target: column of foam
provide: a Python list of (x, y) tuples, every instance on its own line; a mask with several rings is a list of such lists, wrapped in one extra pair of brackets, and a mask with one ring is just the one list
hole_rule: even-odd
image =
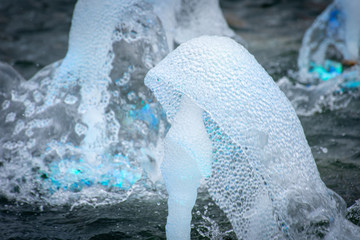
[(162, 172), (169, 196), (168, 203), (168, 210), (169, 210), (166, 229), (168, 239), (190, 239), (190, 233), (191, 213), (197, 197), (197, 188), (199, 187), (202, 176), (209, 175), (211, 170), (211, 143), (206, 132), (202, 117), (203, 110), (191, 101), (192, 100), (184, 95), (179, 110), (165, 139), (165, 150), (164, 161), (162, 165)]

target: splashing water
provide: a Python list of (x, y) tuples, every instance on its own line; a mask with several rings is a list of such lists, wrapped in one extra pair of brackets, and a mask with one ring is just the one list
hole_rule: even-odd
[[(359, 40), (360, 29), (356, 22), (360, 21), (358, 13), (360, 6), (360, 1), (342, 0), (336, 0), (319, 16), (305, 34), (299, 56), (298, 65), (300, 72), (300, 77), (301, 81), (306, 82), (314, 81), (314, 77), (319, 78), (324, 81), (337, 76), (351, 66), (357, 64), (359, 56)], [(347, 71), (353, 71), (351, 68)]]
[[(228, 217), (238, 238), (244, 239), (317, 239), (325, 237), (329, 239), (356, 239), (360, 234), (360, 230), (344, 218), (345, 203), (338, 195), (327, 188), (321, 180), (300, 123), (291, 104), (266, 72), (244, 48), (228, 38), (214, 37), (201, 37), (184, 43), (171, 53), (146, 75), (145, 83), (154, 93), (166, 112), (168, 118), (175, 130), (170, 129), (165, 141), (165, 157), (162, 169), (169, 194), (169, 214), (167, 226), (167, 236), (188, 239), (188, 229), (184, 226), (191, 225), (187, 213), (179, 212), (177, 206), (182, 205), (182, 209), (192, 209), (194, 195), (202, 177), (206, 176), (207, 168), (207, 154), (212, 154), (212, 169), (211, 176), (207, 178), (207, 185), (211, 196)], [(194, 123), (193, 129), (202, 129), (199, 117), (203, 123), (212, 146), (212, 151), (208, 151), (208, 144), (196, 140), (190, 141), (191, 133), (178, 131), (183, 126)], [(175, 218), (182, 222), (177, 223), (180, 228), (173, 228)], [(203, 109), (202, 115), (187, 115)], [(173, 168), (166, 167), (169, 163)], [(187, 195), (188, 199), (180, 198)], [(172, 131), (180, 135), (171, 134)]]
[(307, 116), (327, 109), (334, 110), (343, 108), (348, 106), (351, 101), (359, 97), (360, 76), (359, 57), (360, 29), (357, 24), (360, 20), (357, 13), (360, 9), (360, 1), (336, 0), (317, 18), (311, 27), (307, 30), (303, 39), (301, 48), (299, 52), (298, 63), (299, 72), (294, 76), (290, 76), (298, 80), (295, 85), (289, 78), (282, 78), (279, 82), (279, 86), (286, 94), (296, 109), (298, 114)]
[[(79, 0), (75, 8), (70, 34), (68, 51), (65, 58), (44, 68), (27, 82), (14, 76), (9, 67), (0, 72), (4, 75), (8, 73), (9, 77), (0, 77), (5, 84), (1, 90), (0, 129), (2, 133), (0, 141), (1, 165), (0, 177), (2, 184), (0, 191), (5, 196), (31, 202), (42, 200), (52, 203), (69, 203), (70, 199), (84, 202), (95, 197), (106, 199), (113, 194), (116, 201), (125, 200), (132, 190), (133, 185), (148, 174), (156, 178), (157, 164), (154, 150), (166, 131), (167, 125), (163, 112), (143, 83), (143, 78), (147, 71), (165, 56), (168, 51), (165, 35), (160, 22), (154, 14), (150, 5), (140, 1), (113, 1)], [(86, 190), (88, 194), (75, 194)], [(145, 175), (142, 169), (149, 170)]]

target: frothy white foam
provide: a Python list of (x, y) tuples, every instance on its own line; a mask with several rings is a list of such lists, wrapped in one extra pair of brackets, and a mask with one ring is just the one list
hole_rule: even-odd
[[(228, 216), (239, 239), (263, 239), (288, 238), (292, 239), (313, 238), (323, 234), (330, 239), (339, 237), (356, 238), (360, 230), (344, 219), (345, 203), (339, 196), (327, 188), (321, 180), (301, 125), (291, 104), (266, 72), (245, 48), (228, 38), (203, 36), (184, 43), (171, 53), (146, 75), (145, 83), (153, 92), (165, 110), (170, 122), (175, 122), (178, 114), (182, 112), (184, 96), (190, 98), (194, 104), (204, 110), (203, 120), (208, 136), (212, 143), (212, 174), (207, 180), (210, 195)], [(172, 197), (184, 192), (184, 188), (178, 188), (177, 171), (193, 173), (196, 169), (193, 160), (191, 164), (183, 164), (184, 159), (189, 159), (187, 153), (179, 148), (172, 152), (172, 168), (165, 180), (169, 194), (169, 201), (176, 201)], [(197, 187), (193, 187), (185, 189), (188, 196), (194, 196)], [(174, 208), (169, 208), (169, 216), (179, 213)], [(194, 121), (191, 115), (180, 119)], [(193, 184), (197, 183), (199, 178), (194, 178)], [(182, 220), (190, 224), (188, 218)], [(180, 131), (178, 138), (184, 135)], [(188, 234), (181, 237), (188, 238)]]

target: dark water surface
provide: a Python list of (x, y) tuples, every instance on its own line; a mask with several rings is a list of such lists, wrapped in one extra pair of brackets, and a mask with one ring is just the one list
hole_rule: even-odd
[[(165, 239), (165, 225), (167, 213), (166, 196), (153, 196), (155, 197), (138, 199), (134, 197), (122, 203), (95, 207), (83, 206), (72, 208), (68, 206), (45, 206), (11, 202), (4, 198), (0, 199), (0, 239)], [(230, 26), (247, 41), (249, 50), (273, 77), (275, 81), (296, 70), (296, 61), (303, 34), (317, 15), (332, 1), (326, 0), (222, 0), (221, 6)], [(67, 49), (68, 34), (75, 0), (0, 0), (0, 61), (10, 63), (27, 79), (44, 66), (64, 57)], [(355, 200), (360, 199), (360, 112), (353, 109), (360, 109), (359, 99), (345, 109), (334, 111), (326, 110), (322, 113), (307, 117), (300, 117), (305, 133), (314, 155), (322, 178), (326, 185), (343, 197), (349, 207), (354, 204)], [(231, 231), (231, 226), (222, 212), (213, 203), (206, 192), (201, 192), (193, 213), (193, 222), (192, 239), (235, 239), (235, 235)]]

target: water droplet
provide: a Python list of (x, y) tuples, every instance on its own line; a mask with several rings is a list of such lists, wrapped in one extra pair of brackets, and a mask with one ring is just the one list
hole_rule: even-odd
[(130, 91), (127, 95), (127, 96), (130, 101), (134, 101), (136, 98), (137, 97), (135, 92), (134, 91)]
[(10, 101), (9, 100), (5, 100), (2, 104), (2, 110), (7, 110), (5, 109), (9, 108), (10, 104)]
[(328, 153), (328, 149), (325, 147), (320, 147), (320, 149), (323, 153), (327, 154), (325, 153)]
[(34, 139), (30, 139), (27, 143), (27, 148), (30, 149), (36, 146), (36, 140)]
[(27, 99), (24, 103), (25, 107), (26, 107), (24, 115), (26, 116), (24, 117), (29, 117), (33, 115), (35, 112), (35, 104), (31, 102), (28, 100)]
[(35, 102), (39, 103), (43, 98), (43, 96), (39, 91), (35, 90), (33, 93), (33, 97)]
[(25, 134), (25, 135), (29, 137), (33, 136), (34, 133), (32, 129), (26, 129)]
[(85, 124), (77, 123), (75, 126), (75, 131), (79, 136), (84, 135), (87, 130), (87, 126), (83, 125)]
[(24, 121), (20, 120), (18, 120), (14, 129), (13, 134), (15, 135), (19, 133), (24, 129), (25, 125)]
[(106, 91), (102, 91), (101, 96), (101, 97), (100, 101), (101, 105), (106, 106), (109, 104), (110, 100), (110, 94)]
[(13, 112), (7, 114), (5, 122), (8, 123), (9, 122), (13, 122), (15, 120), (16, 114)]
[(146, 68), (150, 69), (154, 67), (152, 56), (149, 54), (145, 54), (143, 58), (143, 61)]
[(75, 104), (77, 102), (78, 98), (75, 96), (69, 94), (69, 96), (68, 94), (64, 100), (65, 103), (71, 105)]
[(129, 72), (125, 72), (122, 77), (116, 80), (115, 81), (116, 85), (117, 85), (121, 87), (121, 86), (125, 86), (129, 81), (131, 77), (131, 74)]
[(87, 113), (86, 112), (88, 109), (88, 105), (84, 104), (81, 104), (78, 109), (78, 112), (81, 114)]
[(130, 35), (130, 36), (132, 39), (136, 39), (137, 36), (137, 32), (135, 30), (131, 30)]

